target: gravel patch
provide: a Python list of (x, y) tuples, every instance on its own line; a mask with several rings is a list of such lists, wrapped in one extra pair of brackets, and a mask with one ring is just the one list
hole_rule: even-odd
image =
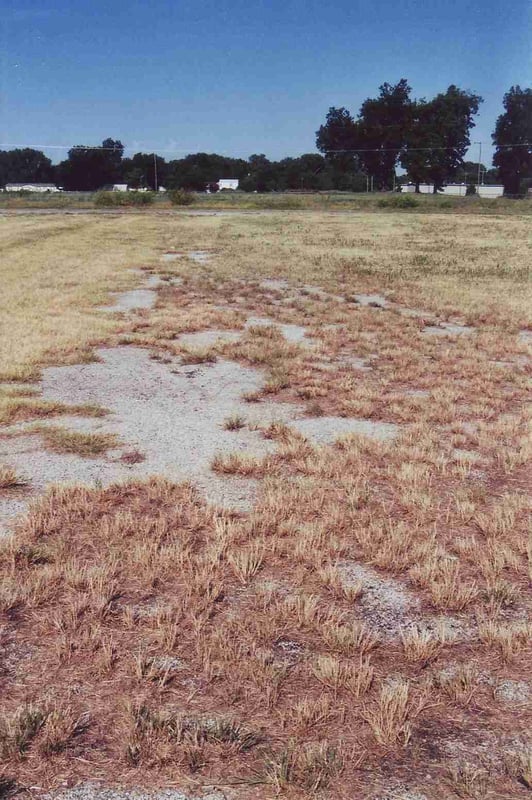
[(212, 254), (206, 251), (200, 250), (195, 250), (187, 253), (187, 257), (191, 260), (195, 262), (200, 264), (204, 264), (208, 262), (212, 258)]
[(518, 338), (519, 342), (526, 344), (532, 344), (532, 331), (530, 330), (522, 329), (524, 330), (519, 331)]
[(147, 279), (144, 285), (144, 288), (152, 289), (167, 285), (168, 281), (167, 281), (160, 276), (156, 274), (151, 274)]
[(139, 309), (148, 309), (153, 307), (157, 299), (157, 295), (155, 291), (148, 289), (135, 289), (120, 294), (112, 293), (116, 299), (114, 305), (98, 307), (98, 310), (110, 313), (117, 312), (126, 312)]
[(531, 693), (529, 684), (523, 681), (518, 681), (507, 679), (499, 682), (496, 686), (494, 692), (495, 697), (498, 699), (508, 703), (527, 703), (530, 699)]
[(213, 255), (207, 251), (199, 250), (194, 250), (184, 253), (185, 252), (169, 251), (163, 254), (160, 259), (163, 262), (174, 262), (185, 257), (197, 263), (203, 264), (210, 260)]
[(185, 793), (177, 789), (163, 789), (155, 791), (149, 790), (106, 787), (93, 783), (85, 783), (69, 789), (51, 794), (42, 795), (45, 800), (226, 800), (226, 796), (223, 792), (216, 790), (198, 794)]
[(400, 427), (394, 424), (353, 418), (323, 416), (321, 417), (295, 420), (290, 424), (303, 435), (318, 445), (331, 444), (340, 437), (350, 434), (357, 434), (371, 437), (381, 441), (388, 441), (394, 439), (400, 431)]
[(435, 314), (431, 312), (420, 309), (416, 309), (405, 307), (397, 307), (397, 309), (401, 315), (411, 318), (419, 319), (434, 320), (436, 319)]
[(273, 326), (279, 329), (286, 340), (289, 342), (303, 345), (310, 348), (315, 347), (318, 343), (313, 339), (306, 336), (306, 328), (302, 326), (294, 324), (284, 324), (268, 318), (256, 317), (250, 317), (246, 322), (246, 328), (255, 327), (268, 327)]
[(355, 356), (341, 356), (335, 360), (335, 363), (341, 366), (346, 366), (350, 368), (354, 369), (358, 371), (371, 371), (372, 368), (367, 359)]
[(4, 496), (0, 495), (0, 537), (4, 536), (8, 534), (11, 526), (15, 519), (25, 512), (28, 506), (29, 500), (25, 498)]
[[(102, 418), (60, 417), (48, 424), (68, 425), (70, 430), (117, 434), (125, 452), (138, 450), (145, 459), (136, 463), (124, 463), (119, 460), (121, 451), (112, 451), (104, 458), (82, 458), (72, 454), (47, 453), (38, 434), (23, 433), (0, 440), (0, 461), (12, 467), (25, 478), (34, 492), (41, 492), (52, 483), (102, 485), (160, 474), (174, 481), (192, 480), (209, 502), (241, 511), (250, 511), (257, 494), (258, 482), (249, 478), (221, 477), (211, 471), (210, 465), (215, 455), (239, 451), (258, 458), (276, 449), (275, 442), (264, 438), (260, 431), (244, 427), (235, 431), (224, 430), (224, 422), (228, 417), (238, 415), (249, 425), (267, 424), (275, 420), (290, 420), (301, 408), (288, 404), (262, 403), (252, 406), (242, 400), (242, 394), (259, 390), (264, 380), (262, 373), (229, 361), (198, 365), (180, 366), (177, 360), (168, 365), (151, 359), (147, 350), (133, 347), (119, 347), (98, 350), (99, 362), (65, 367), (53, 367), (43, 370), (42, 399), (75, 404), (92, 403), (106, 407), (110, 413)], [(1, 517), (10, 520), (24, 509), (25, 501), (10, 501), (0, 506)]]
[(283, 279), (265, 279), (260, 282), (260, 287), (268, 291), (272, 291), (276, 292), (281, 291), (288, 289), (289, 285), (287, 281)]
[(384, 296), (380, 294), (355, 294), (354, 298), (357, 303), (364, 306), (374, 306), (383, 308), (387, 306), (388, 302)]
[(421, 793), (415, 789), (411, 789), (403, 785), (390, 790), (386, 790), (384, 794), (380, 794), (373, 796), (373, 800), (429, 800), (426, 794)]
[[(19, 475), (25, 479), (32, 493), (43, 493), (48, 485), (56, 484), (73, 485), (81, 483), (95, 486), (100, 484), (107, 485), (130, 476), (125, 467), (100, 458), (85, 458), (72, 454), (51, 453), (43, 449), (42, 438), (38, 435), (34, 434), (7, 438), (0, 441), (0, 461), (14, 468)], [(16, 498), (0, 497), (0, 535), (6, 534), (12, 522), (27, 510), (32, 497)]]
[(331, 294), (327, 292), (320, 287), (316, 287), (311, 285), (305, 285), (299, 290), (300, 294), (313, 296), (318, 299), (325, 300), (323, 301), (333, 300), (340, 303), (345, 303), (345, 298), (341, 296)]
[(439, 325), (431, 325), (424, 328), (422, 332), (425, 335), (441, 336), (454, 335), (469, 334), (476, 330), (472, 327), (456, 323), (442, 323)]
[(373, 627), (377, 628), (385, 635), (395, 637), (398, 633), (399, 629), (413, 622), (412, 612), (419, 608), (419, 598), (413, 595), (396, 580), (389, 578), (383, 578), (373, 570), (360, 564), (352, 562), (339, 563), (339, 568), (345, 587), (361, 584), (363, 592), (357, 604)]

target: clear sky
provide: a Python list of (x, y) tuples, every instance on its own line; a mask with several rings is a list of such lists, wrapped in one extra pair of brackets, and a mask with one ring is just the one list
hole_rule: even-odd
[[(106, 137), (120, 138), (131, 152), (156, 150), (168, 158), (182, 157), (186, 152), (207, 151), (242, 157), (261, 152), (273, 159), (315, 150), (315, 132), (324, 119), (329, 106), (346, 106), (355, 115), (364, 98), (377, 95), (379, 84), (408, 78), (415, 97), (431, 96), (453, 83), (481, 94), (485, 98), (471, 139), (488, 142), (505, 92), (513, 84), (530, 87), (532, 74), (532, 1), (526, 0), (238, 0), (0, 0), (0, 144), (61, 145), (98, 144)], [(65, 151), (46, 150), (55, 161), (67, 156)]]

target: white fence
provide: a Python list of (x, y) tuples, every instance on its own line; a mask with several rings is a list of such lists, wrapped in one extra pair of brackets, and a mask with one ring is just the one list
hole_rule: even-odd
[[(475, 185), (476, 194), (482, 198), (494, 199), (503, 195), (504, 189), (503, 185)], [(439, 195), (460, 196), (465, 196), (467, 192), (467, 184), (462, 183), (458, 184), (448, 184), (438, 192)], [(419, 190), (421, 194), (432, 194), (434, 188), (432, 184), (419, 184)], [(402, 193), (415, 193), (415, 184), (406, 184), (402, 186)]]

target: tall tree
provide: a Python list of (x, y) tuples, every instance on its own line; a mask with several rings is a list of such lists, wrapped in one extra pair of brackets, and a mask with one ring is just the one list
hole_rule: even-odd
[(532, 89), (528, 88), (524, 89), (517, 85), (512, 87), (504, 96), (503, 103), (506, 112), (498, 117), (492, 139), (497, 148), (492, 162), (497, 167), (504, 186), (505, 194), (517, 195), (525, 191), (530, 185), (532, 181)]
[(406, 145), (401, 156), (401, 164), (418, 188), (421, 182), (433, 183), (435, 193), (444, 186), (445, 182), (454, 177), (461, 166), (466, 152), (470, 145), (469, 135), (482, 98), (474, 93), (462, 90), (452, 84), (445, 93), (440, 93), (431, 101), (420, 100), (412, 108), (412, 115), (406, 138)]
[(50, 160), (41, 151), (30, 148), (24, 148), (7, 151), (0, 151), (0, 186), (9, 183), (45, 183), (53, 180), (53, 168)]
[(168, 188), (184, 188), (202, 192), (208, 184), (214, 184), (221, 178), (242, 178), (247, 174), (248, 170), (247, 162), (241, 159), (234, 159), (216, 154), (202, 153), (189, 154), (184, 158), (171, 161), (167, 164), (166, 179)]
[(379, 97), (369, 98), (362, 104), (356, 124), (355, 142), (360, 149), (359, 159), (364, 172), (374, 178), (374, 185), (380, 189), (392, 188), (398, 157), (405, 143), (411, 121), (413, 104), (410, 98), (411, 88), (405, 78), (394, 85), (386, 83), (379, 87)]
[(57, 172), (60, 183), (67, 189), (72, 190), (90, 191), (99, 189), (108, 184), (113, 184), (121, 180), (121, 166), (124, 147), (120, 141), (106, 138), (100, 147), (89, 147), (82, 145), (75, 146), (69, 151), (67, 160), (58, 165)]
[(331, 161), (352, 165), (354, 156), (353, 151), (357, 144), (356, 139), (357, 132), (355, 122), (349, 111), (344, 107), (330, 107), (325, 122), (316, 133), (316, 146), (319, 151), (325, 154)]
[(167, 166), (164, 158), (153, 153), (148, 154), (144, 153), (137, 153), (131, 158), (123, 159), (121, 165), (121, 175), (123, 182), (127, 183), (129, 187), (136, 189), (141, 188), (148, 188), (154, 190), (156, 182), (155, 177), (155, 168), (157, 168), (157, 186), (166, 186)]

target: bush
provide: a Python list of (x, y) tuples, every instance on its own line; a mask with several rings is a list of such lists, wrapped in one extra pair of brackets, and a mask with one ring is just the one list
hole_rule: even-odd
[(388, 198), (382, 198), (377, 201), (377, 206), (380, 208), (385, 208), (404, 209), (419, 207), (419, 201), (410, 194), (398, 194)]
[(194, 197), (192, 193), (183, 189), (175, 189), (168, 193), (169, 198), (172, 205), (181, 206), (186, 206), (192, 204), (194, 201)]
[(137, 207), (151, 204), (154, 199), (154, 193), (150, 192), (123, 192), (101, 191), (96, 194), (94, 201), (96, 207)]

